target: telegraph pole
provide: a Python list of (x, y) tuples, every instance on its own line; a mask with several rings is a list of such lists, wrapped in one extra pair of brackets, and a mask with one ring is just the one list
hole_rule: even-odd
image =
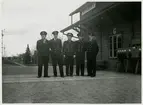
[(3, 31), (5, 30), (1, 30), (2, 40), (2, 58), (3, 56), (3, 38), (4, 34)]
[[(4, 52), (3, 41), (4, 33), (5, 29), (3, 29), (2, 28), (1, 33), (2, 41), (1, 39), (2, 45), (2, 57), (4, 57), (3, 54), (4, 56)], [(4, 1), (2, 0), (1, 0), (0, 5), (1, 3), (0, 7), (1, 5), (1, 14), (2, 12), (1, 16), (3, 17), (3, 8)], [(2, 22), (3, 20), (3, 19), (2, 17)]]
[(5, 29), (1, 30), (2, 39), (1, 43), (2, 41), (2, 57), (4, 57), (5, 50), (3, 38), (4, 38), (4, 33)]
[(6, 57), (6, 48), (4, 44), (3, 47), (3, 57)]

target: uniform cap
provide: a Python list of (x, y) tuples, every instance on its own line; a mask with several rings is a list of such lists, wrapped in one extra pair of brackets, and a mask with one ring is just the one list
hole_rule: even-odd
[(60, 33), (57, 31), (53, 31), (52, 34), (54, 35)]
[(73, 34), (71, 33), (67, 33), (67, 36), (69, 36), (73, 37)]
[(47, 32), (46, 31), (42, 31), (41, 30), (40, 35), (47, 35)]

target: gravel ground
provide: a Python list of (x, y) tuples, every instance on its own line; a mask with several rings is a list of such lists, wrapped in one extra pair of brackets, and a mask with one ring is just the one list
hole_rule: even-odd
[[(75, 80), (77, 79), (69, 80), (67, 81), (66, 79), (61, 81), (49, 81), (29, 82), (23, 82), (15, 83), (17, 82), (9, 83), (3, 83), (2, 86), (2, 99), (3, 103), (141, 103), (141, 76), (139, 75), (130, 74), (116, 73), (106, 71), (99, 71), (98, 70), (97, 75), (98, 76), (93, 79), (82, 80)], [(3, 70), (3, 74), (4, 72), (5, 76), (17, 74), (17, 75), (21, 74), (26, 75), (31, 73), (32, 75), (33, 73), (37, 74), (37, 70), (33, 69), (30, 69), (33, 67), (26, 67), (26, 69), (18, 67), (13, 68), (11, 69), (7, 69), (7, 73), (4, 68)], [(122, 77), (124, 78), (109, 78), (113, 76)], [(81, 78), (79, 77), (72, 77), (75, 78)], [(51, 79), (55, 79), (52, 76)], [(101, 77), (106, 77), (101, 79), (100, 80)], [(91, 77), (87, 77), (85, 78), (89, 78)], [(16, 71), (19, 70), (18, 72)], [(34, 78), (36, 77), (31, 77)]]

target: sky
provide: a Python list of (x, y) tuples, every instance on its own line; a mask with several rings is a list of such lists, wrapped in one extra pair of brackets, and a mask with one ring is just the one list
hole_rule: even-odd
[[(51, 39), (53, 37), (51, 33), (53, 32), (51, 31), (57, 30), (59, 31), (65, 28), (71, 24), (70, 22), (71, 22), (69, 14), (76, 9), (86, 2), (88, 1), (86, 0), (4, 0), (1, 2), (2, 14), (2, 20), (3, 24), (2, 28), (5, 29), (4, 34), (3, 41), (5, 48), (5, 56), (10, 56), (22, 53), (24, 53), (28, 43), (29, 45), (31, 50), (35, 49), (36, 43), (40, 38), (40, 31), (44, 30), (47, 31), (48, 35), (47, 34), (47, 39)], [(62, 33), (60, 33), (59, 37), (64, 40), (66, 40), (66, 36), (62, 35)], [(74, 20), (75, 22), (79, 20), (79, 18), (75, 16)]]

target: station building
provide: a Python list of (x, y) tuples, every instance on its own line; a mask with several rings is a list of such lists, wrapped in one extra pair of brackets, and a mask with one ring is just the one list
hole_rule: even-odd
[[(134, 44), (142, 46), (141, 45), (141, 2), (87, 2), (81, 6), (71, 13), (70, 12), (71, 20), (71, 25), (61, 30), (62, 34), (69, 30), (74, 29), (74, 30), (79, 29), (81, 33), (84, 37), (86, 40), (88, 37), (88, 32), (92, 32), (95, 34), (99, 48), (99, 52), (97, 56), (97, 61), (107, 61), (108, 63), (108, 68), (111, 70), (115, 70), (117, 67), (117, 49), (120, 48), (126, 48)], [(78, 22), (73, 23), (73, 16), (78, 13), (80, 17), (80, 18)]]

